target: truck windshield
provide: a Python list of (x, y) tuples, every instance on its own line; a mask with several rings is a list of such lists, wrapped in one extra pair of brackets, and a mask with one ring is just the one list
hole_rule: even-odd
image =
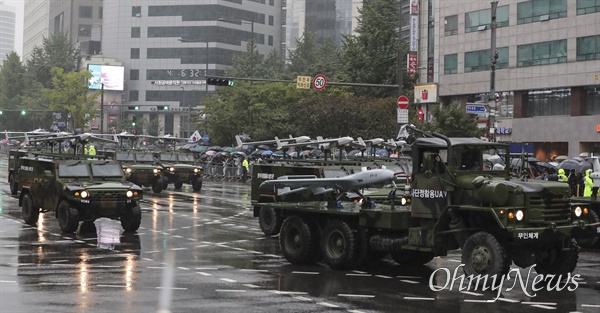
[(194, 162), (194, 156), (191, 154), (180, 154), (179, 156), (179, 160), (182, 162)]
[(175, 154), (160, 154), (160, 159), (163, 161), (177, 161), (177, 155)]
[(154, 161), (154, 159), (152, 153), (137, 153), (136, 156), (136, 160), (139, 161), (143, 161), (141, 162), (148, 161)]
[(105, 163), (103, 164), (94, 164), (90, 167), (92, 168), (92, 173), (93, 177), (122, 177), (123, 174), (121, 166), (117, 164), (113, 163)]
[(125, 153), (117, 153), (116, 156), (116, 160), (119, 161), (134, 161), (134, 156), (133, 154)]
[(89, 168), (87, 164), (79, 164), (75, 163), (77, 164), (60, 164), (59, 167), (59, 172), (58, 177), (68, 178), (89, 177), (90, 175)]

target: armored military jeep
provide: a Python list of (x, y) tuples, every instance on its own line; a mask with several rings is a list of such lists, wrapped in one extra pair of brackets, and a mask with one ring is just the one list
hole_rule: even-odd
[(202, 186), (203, 179), (202, 181), (203, 168), (196, 164), (193, 154), (189, 153), (165, 152), (156, 153), (157, 162), (164, 168), (163, 176), (167, 181), (167, 187), (169, 183), (173, 183), (175, 189), (181, 189), (184, 183), (191, 184), (194, 191), (200, 191)]
[(113, 158), (121, 164), (126, 175), (127, 180), (140, 186), (151, 187), (154, 193), (159, 193), (164, 189), (163, 167), (156, 164), (156, 161), (152, 152), (142, 151), (129, 150), (125, 151), (116, 151)]
[(19, 159), (18, 163), (19, 169), (17, 178), (21, 191), (19, 199), (24, 221), (28, 224), (34, 225), (38, 222), (39, 213), (52, 212), (58, 219), (61, 230), (66, 233), (75, 231), (78, 227), (80, 221), (93, 221), (98, 218), (103, 217), (120, 220), (121, 224), (125, 231), (135, 231), (139, 228), (141, 221), (141, 209), (138, 202), (143, 198), (143, 193), (140, 187), (125, 180), (121, 166), (117, 163), (111, 160), (64, 159), (39, 156), (26, 156)]
[(14, 195), (18, 194), (19, 190), (18, 183), (16, 177), (18, 170), (18, 160), (22, 157), (26, 156), (29, 152), (26, 150), (20, 150), (22, 149), (16, 150), (9, 150), (8, 171), (8, 181), (10, 189), (11, 194)]

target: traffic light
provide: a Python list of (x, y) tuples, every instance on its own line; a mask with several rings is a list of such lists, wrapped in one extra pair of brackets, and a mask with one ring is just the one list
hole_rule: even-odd
[(26, 111), (24, 110), (22, 110), (21, 113), (21, 115), (26, 115)]
[(137, 111), (139, 110), (139, 106), (128, 106), (128, 110), (133, 110)]
[(217, 78), (207, 78), (207, 83), (208, 85), (225, 86), (234, 86), (234, 81), (232, 80)]
[(0, 115), (3, 115), (3, 111), (1, 109), (0, 111)]
[(169, 106), (167, 105), (160, 105), (156, 107), (158, 109), (156, 110), (162, 111), (160, 110), (164, 111), (168, 111), (169, 110)]
[(132, 126), (136, 126), (137, 115), (136, 117), (135, 114), (132, 118), (132, 124), (131, 122)]

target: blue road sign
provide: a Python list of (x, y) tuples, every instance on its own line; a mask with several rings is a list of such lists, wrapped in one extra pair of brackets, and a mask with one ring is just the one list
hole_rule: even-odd
[(60, 127), (65, 127), (65, 123), (64, 122), (60, 122), (56, 124)]
[(203, 135), (202, 139), (204, 142), (209, 142), (210, 139), (208, 135), (206, 134), (204, 134), (204, 137)]
[(486, 111), (485, 106), (479, 105), (466, 105), (466, 113), (479, 114), (485, 113)]

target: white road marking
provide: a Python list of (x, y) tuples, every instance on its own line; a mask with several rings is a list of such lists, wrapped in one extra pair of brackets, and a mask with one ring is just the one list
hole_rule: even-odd
[(363, 311), (357, 310), (349, 310), (346, 312), (353, 313), (365, 313)]
[(181, 227), (181, 229), (188, 229), (192, 227), (190, 226), (183, 226), (185, 227)]
[(226, 282), (230, 282), (233, 283), (237, 282), (236, 280), (225, 278), (221, 278), (219, 279)]
[(367, 272), (357, 270), (353, 270), (350, 272), (362, 274), (366, 274)]
[(313, 272), (297, 271), (293, 271), (292, 274), (302, 274), (313, 275), (317, 275), (321, 273), (317, 272)]
[(80, 243), (85, 243), (85, 241), (81, 240), (74, 240), (75, 242)]
[(407, 296), (403, 298), (406, 300), (419, 300), (434, 301), (435, 299), (436, 298), (424, 297), (411, 297)]
[(396, 278), (411, 279), (420, 279), (423, 277), (415, 276), (396, 276)]
[(244, 284), (242, 285), (250, 288), (259, 288), (261, 287), (256, 285), (250, 284)]
[(457, 263), (461, 263), (461, 261), (459, 260), (452, 259), (448, 259), (448, 261)]
[(143, 260), (148, 261), (154, 261), (152, 259), (148, 258), (142, 258)]
[(310, 298), (308, 298), (300, 296), (294, 296), (296, 297), (292, 297), (298, 300), (305, 301), (312, 301), (312, 299)]
[(521, 302), (521, 304), (530, 305), (552, 305), (556, 306), (557, 304), (558, 303), (542, 302)]
[(193, 238), (187, 238), (187, 240), (192, 241), (197, 241), (197, 239)]
[(599, 308), (600, 308), (600, 304), (583, 304), (580, 306), (584, 307)]
[(197, 273), (204, 276), (211, 276), (213, 275), (205, 272), (195, 272)]
[(170, 249), (171, 251), (186, 250), (188, 249), (184, 247), (180, 248), (174, 248)]
[(204, 245), (195, 246), (198, 248), (207, 247), (211, 245), (206, 244), (202, 244)]
[(217, 270), (220, 268), (214, 267), (199, 267), (194, 269), (198, 270)]
[(240, 271), (253, 272), (268, 272), (268, 270), (251, 269), (240, 269)]
[(55, 260), (49, 262), (51, 263), (61, 263), (68, 262), (68, 260), (64, 259), (60, 259), (62, 260)]
[(348, 273), (344, 275), (349, 276), (355, 276), (366, 277), (370, 277), (373, 275), (369, 274), (353, 273)]
[(183, 267), (177, 267), (179, 269), (184, 270), (188, 270), (191, 268)]
[(158, 286), (160, 287), (156, 287), (156, 289), (162, 289), (177, 290), (188, 290), (188, 288), (177, 287), (173, 287), (167, 288), (162, 287)]
[(393, 277), (382, 275), (375, 275), (375, 277), (383, 278), (387, 279), (391, 279)]
[(532, 305), (532, 307), (542, 308), (544, 309), (555, 310), (556, 308), (557, 307), (542, 305)]
[(461, 293), (462, 293), (475, 296), (483, 296), (483, 294), (473, 292), (467, 291), (461, 291)]
[(269, 254), (264, 254), (264, 256), (270, 257), (281, 258), (283, 257), (279, 255)]
[(285, 291), (273, 290), (269, 290), (269, 292), (282, 295), (305, 295), (308, 293), (306, 292), (301, 292)]
[(511, 303), (518, 303), (521, 301), (507, 298), (499, 298), (496, 300), (498, 300)]
[(183, 238), (183, 236), (179, 235), (173, 235), (173, 237), (178, 238)]
[(238, 251), (246, 251), (246, 249), (235, 247), (231, 248)]
[(464, 302), (479, 303), (492, 303), (495, 301), (493, 300), (486, 300), (470, 299), (465, 299)]
[(249, 241), (246, 239), (242, 239), (244, 240), (237, 240), (232, 242), (240, 243)]
[(248, 250), (248, 252), (255, 254), (263, 254), (263, 252), (251, 250)]
[(17, 281), (12, 281), (0, 280), (0, 283), (17, 283)]
[(373, 298), (376, 296), (374, 295), (366, 295), (350, 294), (338, 294), (338, 296), (343, 297), (348, 297), (365, 298)]
[(147, 267), (147, 269), (164, 269), (164, 267)]
[(125, 288), (128, 286), (122, 285), (111, 285), (99, 284), (101, 285), (97, 285), (97, 287), (104, 287), (119, 288)]
[(337, 305), (325, 302), (320, 302), (315, 304), (320, 305), (333, 308), (339, 308), (339, 306), (337, 306)]
[(409, 280), (399, 280), (402, 282), (414, 284), (418, 284), (420, 282)]
[(225, 289), (216, 289), (215, 292), (225, 292), (240, 293), (244, 293), (247, 291), (245, 290), (241, 290)]

